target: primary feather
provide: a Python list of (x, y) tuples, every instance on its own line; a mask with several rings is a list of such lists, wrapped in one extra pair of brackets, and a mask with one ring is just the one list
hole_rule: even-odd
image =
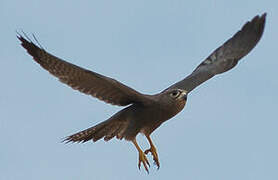
[(235, 67), (239, 60), (250, 52), (256, 45), (260, 39), (262, 35), (264, 30), (266, 13), (261, 16), (256, 16), (250, 21), (245, 24), (240, 31), (237, 32), (233, 37), (226, 41), (223, 45), (218, 48), (210, 55), (199, 65), (197, 67), (191, 74), (184, 79), (174, 84), (166, 89), (176, 89), (174, 88), (184, 89), (189, 92), (204, 82), (211, 78), (215, 75), (225, 72)]

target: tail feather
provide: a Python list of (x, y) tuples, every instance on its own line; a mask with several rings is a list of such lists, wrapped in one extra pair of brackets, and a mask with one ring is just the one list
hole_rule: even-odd
[(112, 127), (114, 128), (111, 128), (109, 132), (105, 135), (104, 140), (107, 141), (108, 141), (116, 136), (118, 139), (122, 139), (124, 137), (123, 132), (126, 132), (127, 126), (127, 124), (125, 123), (119, 123), (116, 125)]
[(108, 141), (115, 137), (118, 133), (121, 127), (121, 125), (116, 125), (118, 126), (113, 127), (113, 129), (111, 129), (111, 130), (104, 138), (105, 141)]
[(63, 142), (69, 143), (70, 142), (79, 142), (83, 143), (88, 141), (91, 140), (95, 141), (96, 134), (101, 130), (107, 125), (107, 121), (103, 122), (97, 125), (87, 129), (79, 132), (75, 134), (69, 136), (64, 139)]
[(104, 136), (104, 140), (107, 141), (108, 141), (117, 136), (118, 139), (122, 139), (123, 138), (123, 134), (125, 131), (127, 127), (126, 121), (119, 121), (107, 120), (97, 125), (77, 133), (69, 136), (64, 139), (63, 142), (69, 143), (70, 142), (78, 142), (82, 143), (92, 140), (95, 142), (103, 138)]
[(109, 124), (105, 126), (97, 132), (95, 134), (94, 132), (93, 138), (92, 138), (95, 143), (97, 141), (106, 135), (108, 131), (109, 132), (110, 131), (112, 124)]

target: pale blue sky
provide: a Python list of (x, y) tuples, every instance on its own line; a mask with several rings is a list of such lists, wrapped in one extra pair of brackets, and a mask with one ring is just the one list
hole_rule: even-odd
[[(231, 1), (211, 0), (204, 1), (158, 0), (77, 1), (61, 0), (36, 1), (2, 0), (0, 4), (1, 37), (0, 48), (0, 80), (1, 84), (0, 105), (0, 180), (26, 179), (31, 180), (75, 180), (80, 179), (84, 180), (165, 179), (208, 180), (278, 180), (278, 125), (277, 112), (278, 108), (277, 53), (278, 31), (278, 2), (274, 0), (261, 1), (255, 0), (235, 0)], [(152, 165), (149, 175), (137, 169), (138, 153), (131, 143), (114, 139), (107, 143), (103, 141), (95, 143), (89, 142), (85, 144), (60, 144), (62, 138), (105, 120), (122, 108), (109, 105), (73, 90), (62, 84), (33, 61), (17, 40), (15, 31), (21, 29), (30, 34), (34, 33), (42, 44), (49, 52), (66, 60), (94, 71), (116, 79), (144, 93), (156, 93), (188, 75), (195, 67), (215, 49), (239, 30), (246, 21), (263, 12), (268, 12), (265, 32), (257, 47), (239, 63), (235, 69), (214, 78), (199, 87), (190, 94), (186, 108), (182, 112), (155, 131), (152, 136), (157, 147), (162, 167), (158, 171)], [(146, 140), (139, 135), (140, 145), (144, 148), (148, 147)]]

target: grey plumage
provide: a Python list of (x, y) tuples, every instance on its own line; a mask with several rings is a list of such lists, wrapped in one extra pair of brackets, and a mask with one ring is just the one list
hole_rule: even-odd
[[(186, 103), (188, 93), (201, 84), (215, 75), (225, 72), (235, 67), (239, 60), (251, 51), (256, 45), (263, 34), (266, 14), (254, 17), (251, 21), (246, 23), (235, 35), (218, 48), (207, 58), (188, 76), (184, 79), (174, 84), (161, 92), (154, 95), (148, 95), (140, 93), (133, 89), (113, 79), (88, 70), (67, 62), (46, 52), (44, 49), (31, 42), (29, 38), (19, 35), (18, 38), (23, 46), (36, 62), (53, 75), (57, 77), (60, 81), (81, 92), (92, 96), (111, 104), (122, 106), (129, 106), (120, 111), (105, 121), (97, 125), (67, 137), (64, 142), (86, 142), (90, 140), (97, 141), (103, 138), (106, 142), (115, 137), (132, 141), (139, 153), (139, 169), (142, 162), (147, 172), (149, 163), (145, 155), (150, 151), (153, 156), (155, 164), (159, 167), (160, 165), (156, 149), (150, 138), (151, 133), (163, 123), (173, 117), (183, 109)], [(147, 138), (150, 144), (150, 149), (143, 152), (135, 140), (138, 133), (143, 133)]]
[(266, 13), (261, 16), (256, 16), (250, 21), (245, 24), (240, 31), (237, 32), (233, 37), (226, 41), (223, 45), (218, 48), (211, 54), (199, 65), (197, 67), (191, 74), (181, 81), (174, 84), (166, 89), (176, 89), (174, 88), (186, 89), (189, 93), (195, 88), (215, 75), (220, 74), (229, 70), (236, 66), (239, 60), (250, 52), (256, 45), (260, 39), (263, 33), (264, 29)]

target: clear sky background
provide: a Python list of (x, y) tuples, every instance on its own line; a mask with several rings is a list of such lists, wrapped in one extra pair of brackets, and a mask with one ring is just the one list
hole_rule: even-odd
[[(0, 80), (1, 84), (0, 103), (0, 180), (26, 179), (31, 180), (75, 180), (79, 179), (86, 180), (165, 179), (208, 180), (233, 180), (237, 179), (252, 180), (278, 180), (278, 120), (277, 116), (278, 104), (277, 56), (278, 28), (278, 2), (274, 0), (235, 0), (231, 1), (211, 0), (184, 1), (180, 0), (137, 0), (73, 1), (69, 0), (53, 1), (38, 1), (0, 0), (1, 39), (0, 44)], [(236, 68), (214, 78), (200, 86), (190, 94), (186, 108), (182, 112), (155, 131), (152, 136), (157, 147), (162, 167), (157, 171), (153, 165), (149, 174), (137, 168), (138, 155), (134, 146), (129, 142), (114, 139), (109, 142), (100, 141), (96, 143), (89, 142), (85, 144), (64, 144), (60, 142), (62, 138), (94, 125), (108, 118), (122, 108), (106, 104), (98, 100), (73, 90), (61, 83), (35, 63), (22, 47), (16, 37), (16, 30), (23, 30), (30, 35), (34, 33), (41, 43), (49, 52), (66, 60), (99, 73), (112, 77), (143, 93), (157, 93), (187, 75), (214, 50), (239, 30), (246, 21), (263, 12), (268, 12), (264, 36), (254, 50), (240, 62)], [(148, 148), (147, 140), (140, 135), (138, 140), (143, 149)]]

